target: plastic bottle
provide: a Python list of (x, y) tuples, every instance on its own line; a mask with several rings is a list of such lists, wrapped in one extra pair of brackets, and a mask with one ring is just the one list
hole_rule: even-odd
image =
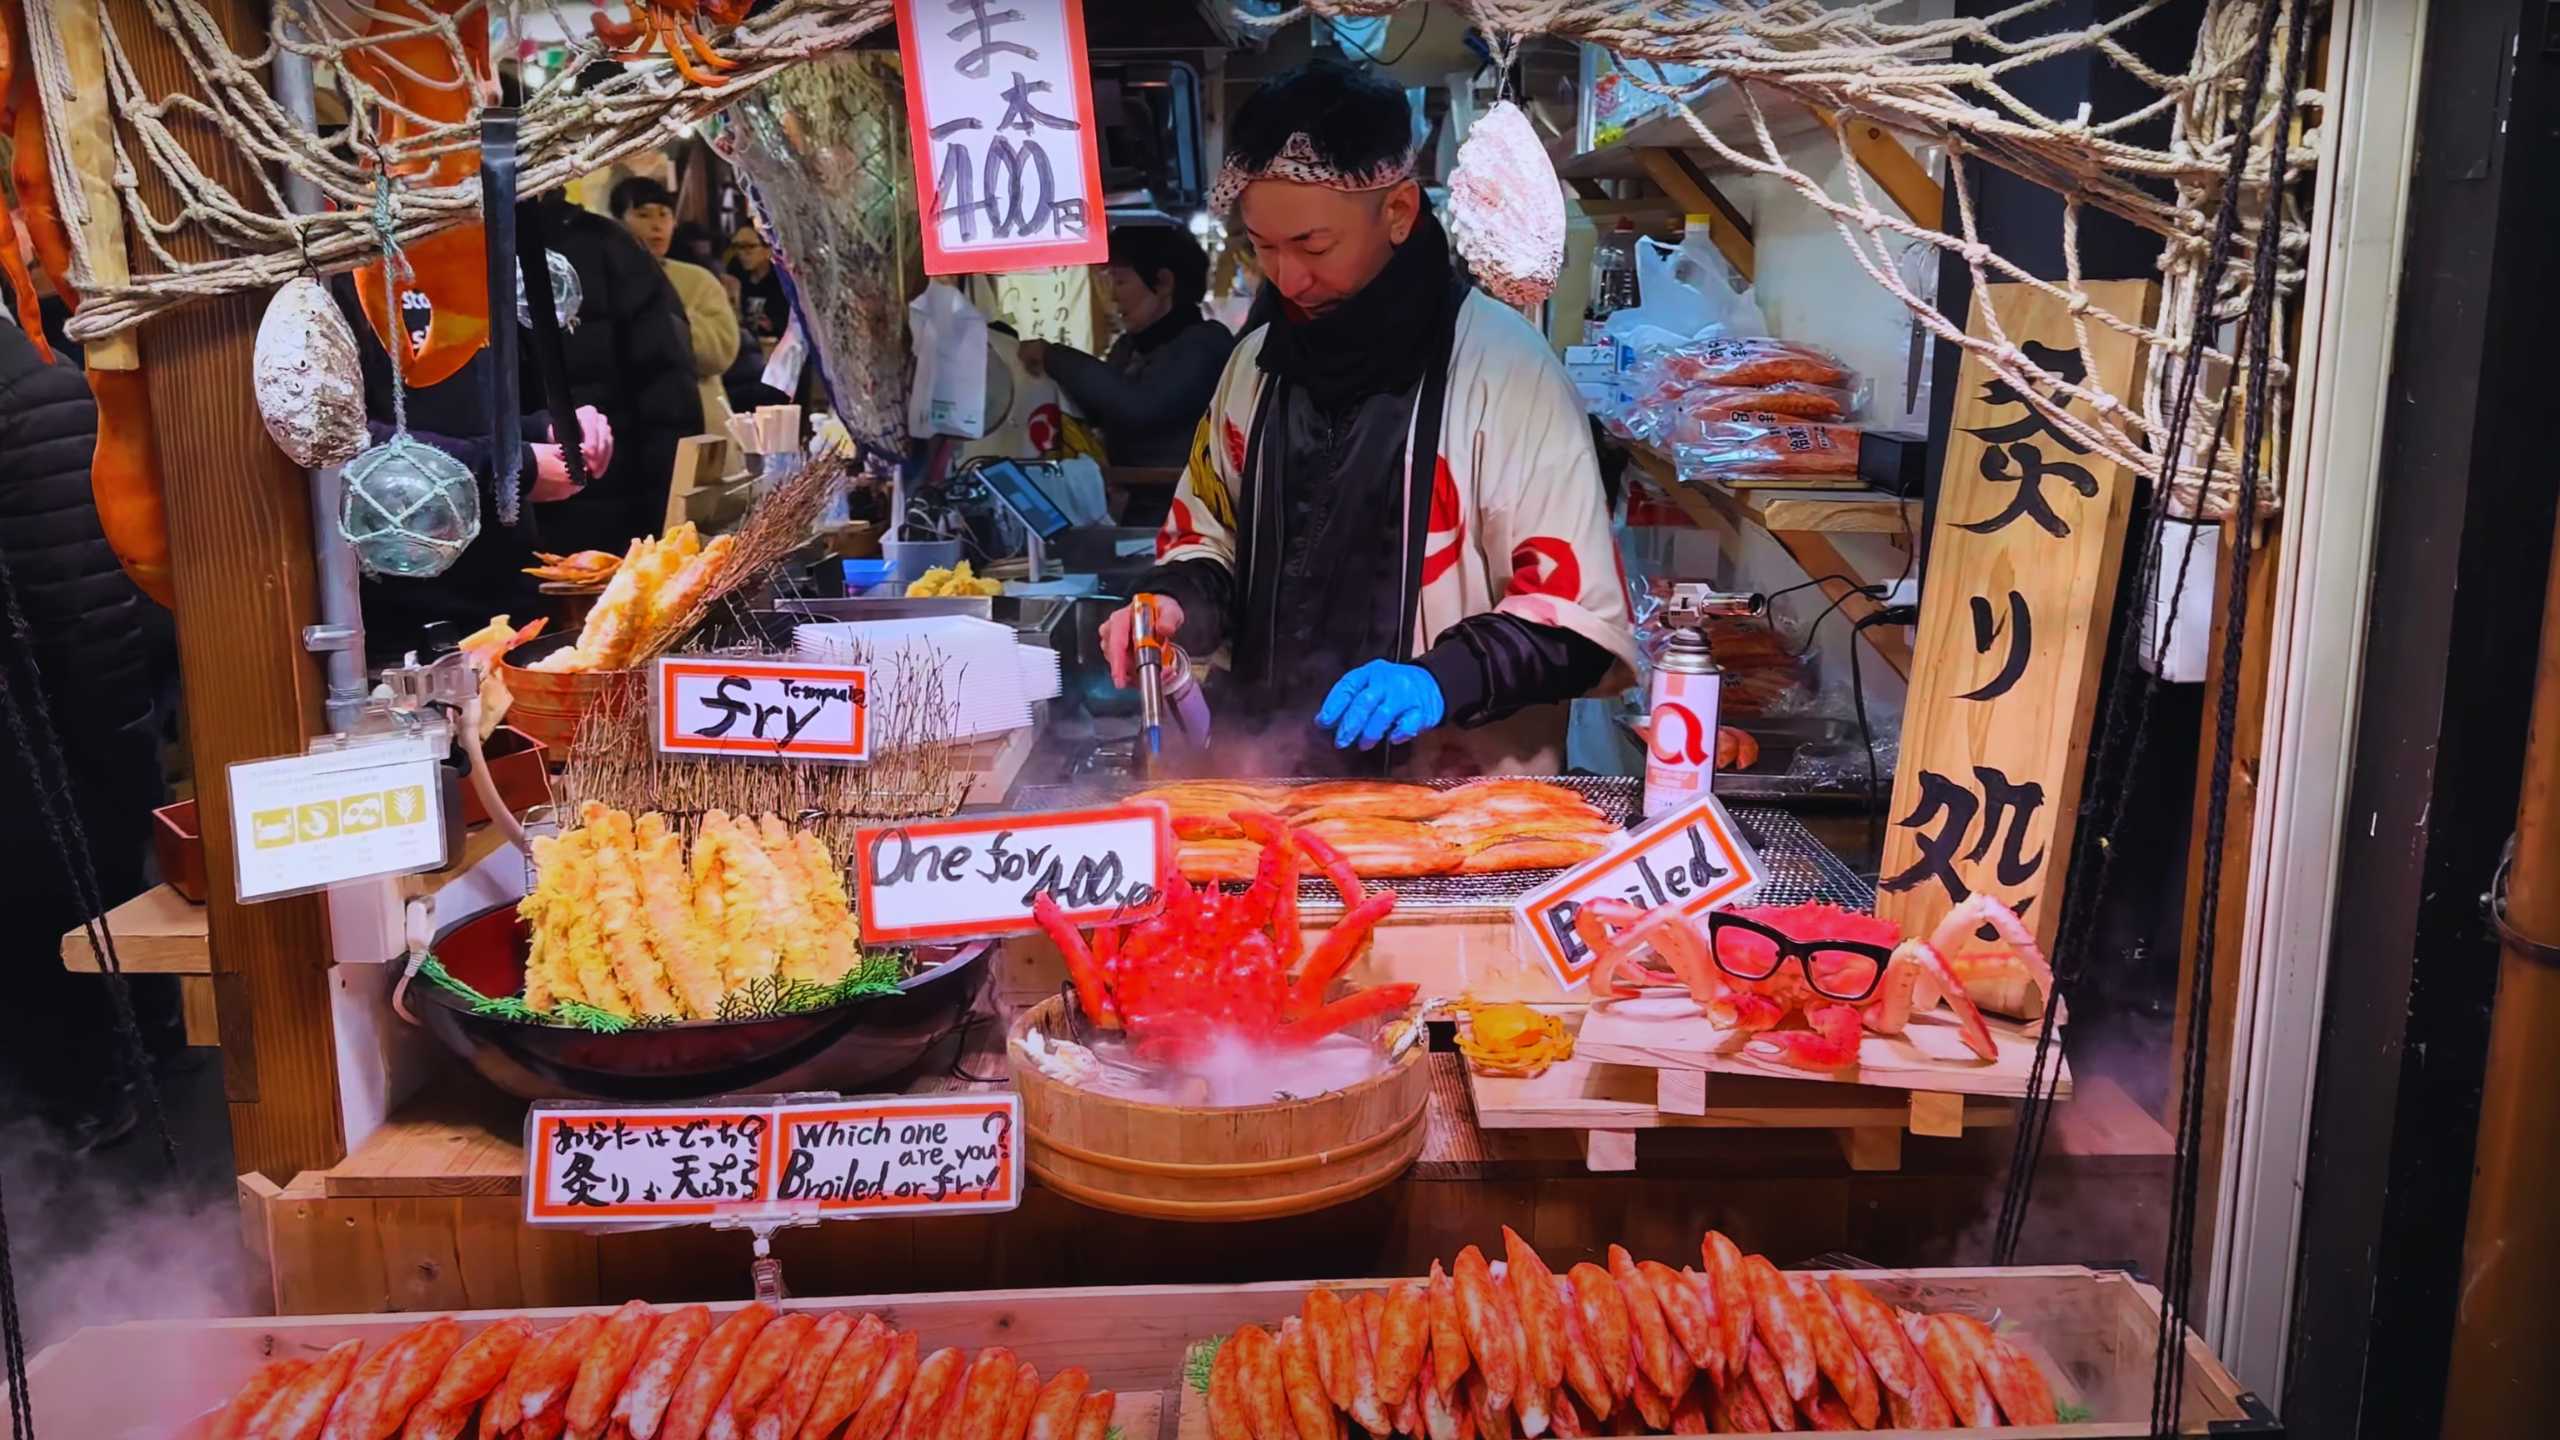
[(1598, 322), (1618, 310), (1633, 307), (1637, 302), (1635, 255), (1636, 231), (1631, 219), (1621, 215), (1609, 234), (1595, 246), (1592, 259), (1593, 275), (1586, 317), (1587, 321)]

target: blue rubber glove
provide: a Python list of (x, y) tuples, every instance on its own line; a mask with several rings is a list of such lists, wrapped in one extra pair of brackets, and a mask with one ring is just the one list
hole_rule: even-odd
[(1316, 726), (1332, 730), (1337, 748), (1373, 749), (1382, 739), (1401, 744), (1442, 723), (1446, 714), (1445, 700), (1435, 678), (1421, 666), (1374, 660), (1353, 669), (1334, 684), (1315, 717)]

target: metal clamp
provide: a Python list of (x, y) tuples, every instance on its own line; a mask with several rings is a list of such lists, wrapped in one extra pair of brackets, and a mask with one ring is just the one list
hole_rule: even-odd
[(311, 624), (304, 627), (302, 639), (306, 650), (315, 653), (329, 653), (349, 650), (359, 643), (361, 633), (351, 626), (332, 624)]
[(2507, 911), (2509, 878), (2516, 847), (2516, 836), (2511, 833), (2504, 846), (2489, 888), (2480, 898), (2484, 916), (2503, 944), (2526, 959), (2545, 966), (2560, 968), (2560, 946), (2544, 942), (2525, 935), (2514, 926)]

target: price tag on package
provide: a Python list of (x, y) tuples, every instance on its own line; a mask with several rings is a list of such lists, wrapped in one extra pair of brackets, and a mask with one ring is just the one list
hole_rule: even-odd
[(1729, 814), (1712, 795), (1706, 795), (1634, 829), (1618, 847), (1575, 868), (1514, 904), (1515, 923), (1526, 932), (1526, 942), (1562, 987), (1570, 989), (1588, 984), (1596, 960), (1574, 928), (1582, 906), (1594, 900), (1617, 899), (1644, 911), (1675, 904), (1690, 918), (1746, 898), (1767, 878), (1760, 859)]
[(341, 882), (438, 869), (449, 859), (440, 756), (431, 740), (404, 738), (372, 742), (301, 756), (232, 763), (227, 769), (229, 810), (238, 899), (249, 902), (308, 892)]
[(918, 194), (924, 198), (924, 269), (929, 276), (1103, 263), (1107, 247), (1095, 115), (1081, 0), (1009, 0), (1003, 7), (899, 0), (896, 12)]
[(870, 680), (866, 667), (717, 656), (660, 658), (652, 668), (652, 712), (657, 750), (675, 755), (856, 763), (869, 759)]
[(1144, 917), (1161, 904), (1163, 883), (1175, 852), (1169, 810), (1158, 802), (1134, 802), (1109, 807), (972, 817), (858, 830), (854, 841), (857, 902), (867, 942), (880, 944), (1026, 933), (1036, 930), (1033, 897), (1046, 892), (1077, 925)]
[(768, 1102), (654, 1107), (541, 1103), (527, 1113), (527, 1221), (536, 1225), (597, 1226), (703, 1221), (742, 1224), (899, 1215), (983, 1213), (1017, 1208), (1022, 1194), (1018, 1094), (800, 1098)]

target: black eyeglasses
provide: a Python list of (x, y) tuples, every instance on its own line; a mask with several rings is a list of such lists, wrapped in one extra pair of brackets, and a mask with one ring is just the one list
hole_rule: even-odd
[(1851, 940), (1800, 941), (1766, 924), (1721, 909), (1708, 913), (1710, 950), (1715, 963), (1722, 972), (1747, 981), (1769, 980), (1791, 958), (1797, 962), (1814, 992), (1826, 999), (1852, 1004), (1865, 1001), (1877, 991), (1892, 954), (1887, 947)]

